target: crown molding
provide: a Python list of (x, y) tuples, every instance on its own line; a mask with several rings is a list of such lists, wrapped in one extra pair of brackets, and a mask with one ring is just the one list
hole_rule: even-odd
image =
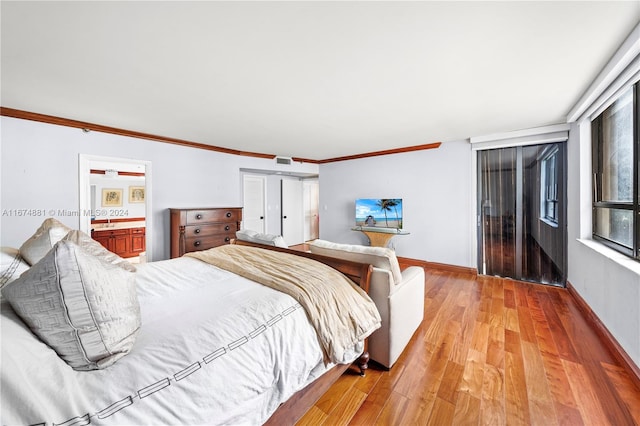
[[(118, 175), (121, 176), (143, 177), (145, 177), (145, 173), (138, 172), (134, 172), (118, 171)], [(90, 169), (90, 174), (106, 175), (106, 170), (94, 169)]]
[(294, 161), (309, 162), (320, 164), (325, 164), (335, 162), (358, 159), (370, 157), (387, 155), (410, 152), (422, 150), (435, 149), (439, 148), (442, 142), (434, 142), (436, 143), (425, 144), (407, 147), (385, 150), (347, 156), (337, 157), (321, 160), (312, 160), (294, 157), (293, 158)]
[[(226, 148), (200, 143), (140, 132), (128, 130), (75, 120), (48, 115), (5, 107), (0, 107), (0, 116), (15, 118), (81, 129), (84, 131), (94, 131), (167, 143), (236, 155), (269, 159), (274, 159), (277, 155), (243, 151)], [(324, 164), (334, 162), (401, 153), (438, 148), (441, 144), (441, 142), (426, 144), (407, 147), (333, 158), (322, 160), (318, 160), (293, 157), (292, 161), (316, 164)]]
[(123, 129), (58, 117), (4, 107), (0, 107), (0, 115), (10, 117), (75, 128), (79, 128), (85, 131), (94, 131), (161, 142), (218, 152), (237, 155), (270, 159), (275, 158), (275, 155), (242, 151), (214, 146), (190, 141)]

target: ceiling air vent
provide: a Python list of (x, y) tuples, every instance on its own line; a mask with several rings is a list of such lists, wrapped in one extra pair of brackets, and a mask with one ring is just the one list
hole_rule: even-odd
[(276, 164), (286, 165), (290, 165), (292, 163), (292, 159), (289, 157), (276, 157)]

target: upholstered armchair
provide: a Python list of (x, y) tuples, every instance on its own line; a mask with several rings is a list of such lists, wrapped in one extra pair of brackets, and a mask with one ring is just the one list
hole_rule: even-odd
[(369, 294), (376, 305), (382, 318), (382, 326), (369, 337), (369, 350), (370, 358), (385, 367), (391, 368), (401, 354), (424, 317), (424, 288), (425, 280), (423, 267), (410, 266), (401, 272), (394, 250), (388, 248), (341, 244), (320, 240), (316, 240), (310, 244), (311, 252), (326, 256), (366, 263), (373, 265), (373, 270)]

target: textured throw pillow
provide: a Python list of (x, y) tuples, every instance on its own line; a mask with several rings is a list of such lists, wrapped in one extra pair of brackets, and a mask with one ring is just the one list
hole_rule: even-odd
[(375, 267), (387, 270), (391, 272), (393, 277), (394, 283), (400, 283), (402, 280), (401, 270), (395, 253), (392, 249), (383, 247), (376, 247), (357, 245), (335, 243), (323, 240), (315, 240), (310, 245), (310, 251), (317, 254), (352, 261), (371, 264)]
[(36, 264), (14, 281), (2, 288), (2, 294), (15, 311), (36, 335), (48, 345), (75, 370), (88, 370), (105, 368), (129, 352), (133, 345), (141, 323), (135, 284), (135, 274), (87, 253), (80, 246), (68, 241), (60, 241)]
[(86, 252), (96, 257), (99, 257), (109, 263), (119, 266), (124, 269), (133, 272), (137, 271), (136, 270), (135, 266), (126, 260), (114, 253), (108, 250), (98, 242), (82, 231), (77, 230), (73, 230), (64, 236), (63, 241), (70, 241), (81, 247)]
[(31, 267), (21, 257), (18, 249), (10, 247), (0, 247), (0, 288), (16, 279), (25, 271)]
[(20, 253), (24, 260), (31, 265), (35, 264), (48, 253), (49, 250), (68, 233), (72, 229), (53, 218), (47, 218), (37, 230), (34, 235), (24, 242), (20, 248)]
[(288, 248), (288, 246), (281, 235), (259, 233), (255, 231), (245, 229), (236, 232), (236, 236), (239, 240), (284, 248)]

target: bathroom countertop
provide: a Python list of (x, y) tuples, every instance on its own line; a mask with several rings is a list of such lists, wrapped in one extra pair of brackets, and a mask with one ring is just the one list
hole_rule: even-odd
[(132, 221), (130, 222), (126, 222), (104, 223), (92, 224), (91, 227), (92, 230), (100, 231), (105, 230), (114, 230), (134, 228), (145, 228), (145, 221)]

